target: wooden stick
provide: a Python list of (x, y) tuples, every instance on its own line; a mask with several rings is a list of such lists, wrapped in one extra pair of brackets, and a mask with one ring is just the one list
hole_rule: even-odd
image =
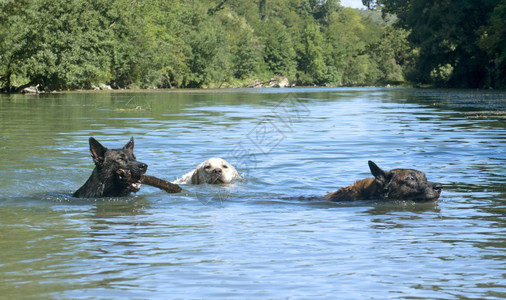
[(141, 182), (148, 185), (162, 189), (169, 193), (178, 193), (182, 191), (182, 188), (178, 185), (149, 175), (142, 175), (141, 178)]

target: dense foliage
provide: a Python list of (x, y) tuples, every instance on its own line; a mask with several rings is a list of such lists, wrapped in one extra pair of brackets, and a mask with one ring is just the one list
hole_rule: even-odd
[(362, 11), (340, 7), (338, 0), (319, 1), (315, 0), (254, 0), (250, 1), (228, 0), (173, 1), (159, 0), (144, 1), (128, 0), (0, 0), (0, 87), (9, 92), (27, 85), (35, 85), (48, 90), (60, 90), (86, 88), (106, 84), (119, 88), (136, 87), (208, 87), (249, 86), (254, 80), (261, 82), (276, 76), (285, 77), (299, 85), (359, 85), (403, 81), (402, 69), (410, 63), (411, 51), (406, 45), (404, 30), (391, 28), (381, 21), (375, 21)]
[(407, 78), (414, 82), (433, 84), (444, 86), (482, 88), (487, 87), (506, 88), (506, 0), (464, 0), (460, 1), (422, 0), (363, 0), (364, 5), (379, 9), (384, 13), (389, 13), (397, 16), (396, 26), (410, 31), (408, 39), (413, 47), (419, 52), (414, 68), (407, 74)]
[[(406, 76), (416, 82), (436, 82), (463, 86), (504, 85), (504, 21), (505, 7), (504, 0), (464, 1), (462, 5), (448, 7), (450, 1), (439, 2), (418, 0), (402, 1), (407, 7), (398, 5), (396, 1), (381, 1), (385, 11), (399, 14), (398, 26), (392, 26), (378, 17), (379, 12), (350, 9), (340, 6), (339, 0), (200, 0), (196, 1), (168, 0), (0, 0), (0, 90), (12, 92), (29, 85), (38, 85), (39, 89), (56, 90), (90, 88), (104, 84), (117, 88), (224, 87), (249, 86), (256, 82), (268, 82), (271, 77), (285, 77), (297, 85), (320, 85), (339, 86), (381, 84), (403, 81)], [(423, 20), (418, 17), (417, 11), (429, 11)], [(426, 30), (417, 30), (426, 21)], [(410, 8), (409, 13), (403, 12), (406, 7)]]

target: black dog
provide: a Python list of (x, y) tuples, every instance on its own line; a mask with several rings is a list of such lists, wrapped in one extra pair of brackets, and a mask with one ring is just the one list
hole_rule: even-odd
[(137, 161), (133, 153), (134, 141), (133, 136), (130, 140), (122, 149), (109, 149), (103, 146), (96, 140), (90, 136), (89, 144), (91, 155), (95, 164), (95, 168), (86, 183), (73, 194), (73, 197), (113, 197), (128, 196), (130, 193), (139, 191), (142, 179), (147, 169), (147, 164)]
[(442, 185), (438, 183), (429, 182), (424, 173), (413, 169), (393, 169), (387, 172), (378, 167), (373, 161), (368, 161), (369, 167), (374, 178), (367, 178), (356, 182), (335, 192), (327, 194), (325, 198), (331, 201), (375, 200), (402, 200), (425, 201), (435, 201), (440, 197), (442, 189)]

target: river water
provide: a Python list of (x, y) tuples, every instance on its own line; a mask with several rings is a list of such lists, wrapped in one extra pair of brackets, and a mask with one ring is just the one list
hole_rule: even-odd
[[(365, 88), (297, 88), (202, 91), (175, 91), (45, 94), (0, 96), (0, 293), (6, 299), (33, 298), (80, 299), (330, 299), (504, 299), (506, 295), (506, 93), (491, 91), (428, 90)], [(133, 136), (137, 159), (149, 165), (148, 173), (171, 181), (194, 168), (200, 162), (211, 157), (223, 157), (235, 165), (244, 178), (230, 186), (184, 186), (184, 192), (172, 195), (147, 185), (130, 198), (74, 199), (68, 196), (85, 182), (94, 167), (87, 148), (90, 135), (109, 148), (120, 148)], [(425, 172), (429, 180), (443, 183), (443, 193), (438, 203), (388, 202), (328, 203), (319, 197), (369, 175), (367, 160), (374, 160), (381, 168), (414, 168)]]

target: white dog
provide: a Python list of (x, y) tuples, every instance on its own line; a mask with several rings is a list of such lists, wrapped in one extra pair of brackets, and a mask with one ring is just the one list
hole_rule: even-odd
[(185, 174), (180, 178), (173, 182), (177, 184), (205, 184), (203, 183), (212, 184), (224, 184), (229, 183), (234, 180), (240, 178), (240, 176), (236, 169), (229, 163), (225, 160), (221, 158), (211, 158), (201, 163), (193, 170)]

